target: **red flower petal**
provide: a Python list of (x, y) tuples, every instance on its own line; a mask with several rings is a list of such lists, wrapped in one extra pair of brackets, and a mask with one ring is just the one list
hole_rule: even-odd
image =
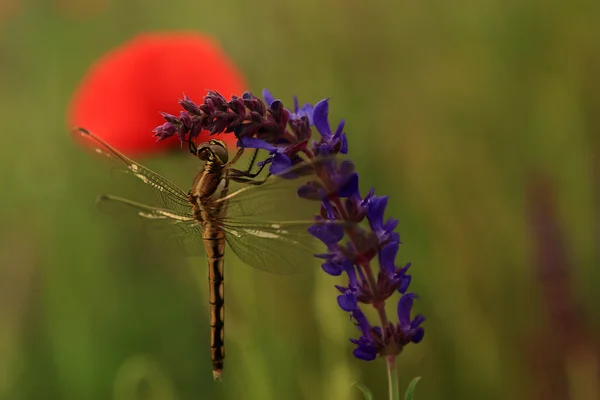
[[(68, 111), (68, 121), (71, 126), (80, 126), (94, 132), (127, 155), (144, 155), (162, 151), (169, 147), (180, 146), (180, 142), (174, 138), (157, 143), (151, 130), (165, 122), (159, 113), (163, 111), (178, 115), (181, 110), (178, 101), (185, 94), (197, 103), (201, 103), (208, 90), (216, 90), (228, 98), (232, 95), (241, 95), (246, 86), (240, 73), (213, 40), (196, 33), (163, 33), (141, 35), (106, 54), (91, 67), (73, 96)], [(236, 141), (232, 134), (219, 135), (219, 139), (232, 143)], [(205, 131), (200, 140), (209, 138)]]

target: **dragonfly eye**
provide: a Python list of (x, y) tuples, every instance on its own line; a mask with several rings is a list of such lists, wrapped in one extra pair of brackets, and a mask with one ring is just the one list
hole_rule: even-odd
[(197, 150), (197, 154), (200, 159), (204, 161), (208, 161), (217, 163), (222, 164), (226, 164), (228, 161), (228, 153), (225, 143), (219, 140), (213, 139), (208, 142), (203, 143), (199, 146)]

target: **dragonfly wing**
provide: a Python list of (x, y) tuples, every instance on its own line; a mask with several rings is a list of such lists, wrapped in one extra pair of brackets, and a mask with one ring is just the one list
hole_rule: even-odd
[(317, 243), (307, 232), (308, 227), (313, 224), (310, 221), (291, 225), (273, 223), (242, 225), (224, 227), (227, 242), (235, 254), (245, 263), (260, 270), (280, 274), (293, 274), (314, 265), (312, 257), (317, 247)]
[(189, 255), (205, 255), (203, 243), (202, 227), (197, 222), (191, 214), (177, 212), (172, 210), (155, 207), (143, 204), (130, 200), (110, 195), (102, 195), (97, 200), (98, 207), (103, 213), (107, 214), (120, 221), (129, 219), (132, 224), (141, 223), (146, 231), (152, 236), (160, 238), (160, 240), (169, 239), (174, 240), (183, 251)]
[(96, 146), (95, 151), (99, 154), (108, 158), (121, 166), (114, 171), (120, 175), (136, 180), (144, 184), (151, 189), (152, 194), (156, 197), (159, 203), (164, 208), (172, 209), (178, 212), (189, 212), (191, 206), (187, 197), (187, 193), (171, 182), (157, 173), (132, 160), (120, 152), (93, 133), (81, 128), (77, 128), (77, 132), (89, 140)]
[[(327, 197), (330, 193), (326, 192), (315, 168), (295, 167), (290, 171), (296, 175), (295, 179), (286, 179), (276, 176), (270, 176), (263, 185), (247, 185), (230, 193), (224, 198), (228, 203), (227, 216), (222, 218), (220, 223), (226, 233), (226, 237), (229, 245), (237, 256), (250, 266), (269, 272), (285, 274), (295, 273), (314, 265), (313, 254), (323, 247), (307, 230), (318, 222), (314, 217), (321, 213), (321, 201), (317, 199), (308, 199), (297, 196), (300, 187), (310, 182), (322, 188), (322, 194)], [(343, 230), (358, 228), (356, 223), (338, 220), (330, 222)], [(326, 162), (339, 162), (330, 158)]]

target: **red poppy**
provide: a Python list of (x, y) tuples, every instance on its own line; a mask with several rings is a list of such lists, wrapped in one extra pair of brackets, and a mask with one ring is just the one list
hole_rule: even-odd
[[(161, 111), (178, 115), (181, 110), (178, 101), (185, 94), (194, 101), (201, 102), (208, 90), (216, 90), (228, 98), (232, 95), (241, 95), (246, 86), (241, 74), (213, 40), (197, 33), (163, 33), (140, 35), (106, 54), (91, 67), (72, 97), (68, 112), (68, 123), (72, 126), (80, 126), (93, 131), (120, 150), (129, 155), (143, 155), (164, 151), (167, 147), (180, 146), (180, 142), (175, 138), (157, 143), (152, 130), (164, 122)], [(229, 134), (219, 138), (232, 143), (235, 139)], [(208, 132), (203, 132), (200, 141), (208, 137)]]

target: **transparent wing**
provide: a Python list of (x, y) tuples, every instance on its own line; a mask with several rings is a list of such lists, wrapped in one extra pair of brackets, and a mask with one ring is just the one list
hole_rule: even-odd
[[(237, 256), (247, 264), (265, 271), (286, 274), (294, 273), (314, 264), (313, 254), (318, 251), (322, 253), (323, 245), (308, 232), (309, 228), (318, 223), (314, 218), (321, 213), (321, 201), (298, 197), (298, 191), (300, 187), (309, 183), (321, 187), (320, 197), (333, 194), (325, 191), (319, 172), (324, 168), (340, 161), (332, 158), (323, 158), (313, 162), (293, 167), (283, 173), (287, 176), (295, 176), (294, 180), (271, 175), (262, 185), (245, 185), (218, 201), (228, 201), (227, 215), (218, 221), (226, 233), (227, 242)], [(356, 227), (355, 223), (340, 221), (328, 222), (335, 224), (346, 230)]]
[(308, 228), (313, 225), (316, 221), (304, 221), (304, 222), (249, 224), (245, 227), (240, 225), (233, 227), (229, 225), (223, 228), (226, 233), (226, 239), (229, 246), (232, 250), (242, 261), (251, 266), (264, 271), (279, 274), (293, 274), (314, 266), (314, 260), (313, 256), (317, 250), (320, 243), (307, 232)]
[[(214, 202), (226, 201), (228, 205), (227, 220), (240, 222), (257, 221), (310, 221), (321, 212), (321, 198), (333, 195), (324, 188), (332, 186), (324, 184), (322, 177), (324, 170), (335, 167), (335, 163), (344, 162), (335, 157), (322, 157), (312, 161), (307, 161), (283, 172), (278, 176), (270, 176), (261, 184), (245, 184), (236, 187), (234, 183), (231, 184), (229, 194), (225, 197)], [(314, 199), (302, 198), (297, 194), (300, 188), (307, 185), (319, 188), (320, 192), (318, 197)], [(336, 186), (341, 186), (346, 183), (339, 181)], [(293, 179), (281, 177), (283, 176), (293, 176)]]
[[(296, 272), (311, 264), (312, 255), (318, 248), (318, 241), (308, 233), (308, 228), (318, 222), (313, 218), (321, 212), (321, 202), (298, 197), (299, 187), (308, 183), (323, 187), (318, 171), (333, 162), (339, 162), (334, 158), (324, 158), (308, 164), (293, 167), (281, 175), (296, 177), (293, 179), (286, 179), (279, 176), (271, 176), (261, 184), (244, 184), (236, 189), (233, 183), (227, 196), (214, 202), (213, 206), (221, 202), (227, 202), (227, 215), (213, 221), (225, 231), (228, 244), (236, 255), (248, 265), (269, 272), (287, 274)], [(155, 207), (118, 197), (105, 195), (99, 198), (98, 206), (101, 211), (120, 220), (126, 219), (143, 220), (148, 231), (154, 234), (159, 233), (162, 238), (172, 237), (190, 255), (204, 254), (202, 228), (193, 217), (186, 193), (177, 186), (149, 169), (123, 155), (107, 143), (92, 133), (79, 128), (79, 133), (93, 141), (98, 147), (95, 151), (125, 166), (120, 171), (151, 188), (162, 207)], [(333, 222), (346, 230), (357, 224), (344, 222)], [(331, 194), (321, 191), (320, 196)]]
[(115, 196), (109, 195), (100, 195), (97, 200), (97, 207), (104, 213), (111, 216), (120, 222), (125, 221), (135, 224), (142, 224), (144, 228), (151, 236), (156, 237), (163, 241), (173, 240), (187, 255), (205, 255), (203, 240), (202, 228), (189, 213), (182, 213), (171, 210), (147, 205)]
[(149, 187), (152, 194), (158, 201), (162, 208), (169, 209), (183, 213), (190, 211), (191, 206), (187, 198), (187, 193), (176, 185), (160, 175), (136, 162), (132, 160), (120, 152), (93, 133), (81, 128), (77, 128), (76, 132), (91, 141), (96, 146), (95, 151), (120, 165), (116, 172), (130, 176)]

